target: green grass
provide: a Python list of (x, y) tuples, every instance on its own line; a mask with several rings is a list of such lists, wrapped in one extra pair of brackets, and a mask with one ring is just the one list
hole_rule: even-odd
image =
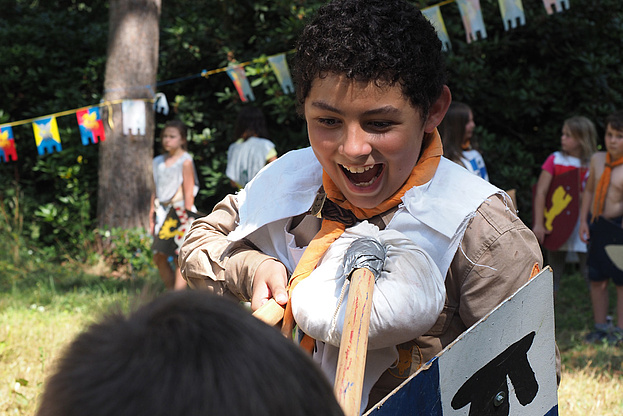
[(126, 310), (146, 293), (161, 293), (164, 289), (156, 270), (147, 270), (141, 278), (123, 280), (110, 278), (106, 275), (86, 273), (78, 264), (66, 264), (62, 266), (33, 267), (27, 273), (23, 273), (27, 266), (22, 267), (21, 272), (8, 276), (5, 269), (0, 274), (0, 358), (0, 415), (33, 415), (46, 378), (54, 368), (54, 360), (77, 333), (98, 319), (114, 305)]
[[(586, 334), (593, 329), (593, 317), (587, 282), (577, 271), (564, 276), (555, 303), (556, 337), (562, 360), (562, 378), (559, 390), (559, 414), (572, 416), (589, 415), (623, 415), (623, 346), (589, 345), (583, 341)], [(610, 282), (610, 315), (615, 316), (616, 301), (615, 288)]]
[[(591, 346), (583, 342), (585, 335), (593, 329), (593, 318), (588, 285), (578, 272), (565, 276), (555, 302), (556, 334), (557, 344), (562, 353), (563, 365), (576, 369), (584, 368), (589, 365), (595, 367), (595, 371), (621, 372), (623, 359), (623, 349), (619, 347), (609, 347), (605, 345)], [(616, 318), (616, 301), (615, 288), (610, 282), (610, 314)]]

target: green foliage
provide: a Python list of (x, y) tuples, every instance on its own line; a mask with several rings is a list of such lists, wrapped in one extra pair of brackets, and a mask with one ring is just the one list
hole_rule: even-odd
[[(18, 121), (98, 103), (102, 86), (106, 47), (107, 27), (107, 4), (103, 2), (53, 1), (0, 0), (0, 7), (3, 11), (0, 17), (0, 75), (0, 93), (5, 99), (0, 102), (0, 122)], [(20, 238), (26, 239), (31, 250), (45, 257), (85, 259), (85, 249), (95, 216), (97, 188), (97, 145), (82, 146), (77, 124), (75, 116), (57, 118), (63, 152), (38, 156), (30, 122), (12, 127), (19, 161), (0, 164), (0, 176), (4, 178), (0, 185), (0, 193), (20, 199), (22, 216), (27, 219), (20, 233)], [(14, 191), (14, 183), (19, 184), (19, 194)]]
[[(83, 281), (86, 274), (102, 278), (117, 277), (121, 279), (144, 279), (157, 272), (152, 260), (151, 247), (152, 239), (143, 229), (131, 229), (93, 230), (85, 225), (73, 224), (69, 220), (67, 224), (61, 224), (67, 213), (59, 213), (57, 206), (51, 203), (37, 206), (34, 199), (26, 196), (19, 186), (15, 186), (0, 193), (0, 291), (18, 287), (25, 288), (34, 285), (43, 285), (50, 288), (71, 286), (75, 280)], [(47, 232), (37, 221), (25, 220), (27, 212), (33, 212), (56, 226), (49, 229), (60, 231), (48, 238), (52, 239), (69, 238), (71, 242), (61, 241), (45, 245), (40, 242), (46, 240), (41, 236)], [(60, 209), (69, 211), (85, 206), (79, 203), (72, 205), (67, 197)], [(69, 235), (65, 227), (76, 231), (77, 235)], [(56, 269), (58, 273), (48, 275), (46, 270)]]
[[(541, 1), (524, 2), (527, 24), (504, 32), (497, 0), (481, 0), (488, 37), (468, 45), (456, 2), (442, 6), (441, 11), (451, 39), (452, 51), (447, 53), (449, 83), (454, 98), (473, 106), (480, 145), (493, 183), (504, 189), (517, 189), (521, 218), (530, 223), (531, 188), (547, 155), (558, 148), (562, 121), (572, 115), (585, 115), (593, 120), (603, 134), (603, 119), (616, 108), (623, 108), (623, 73), (620, 69), (620, 41), (623, 37), (623, 3), (618, 0), (571, 0), (571, 9), (548, 16)], [(173, 111), (167, 116), (157, 115), (158, 128), (171, 118), (180, 118), (191, 128), (189, 151), (193, 154), (200, 178), (200, 192), (195, 203), (201, 212), (207, 212), (232, 189), (224, 173), (227, 148), (233, 140), (234, 121), (243, 104), (226, 73), (221, 72), (203, 78), (200, 71), (221, 68), (232, 62), (253, 62), (245, 67), (256, 98), (253, 104), (261, 107), (267, 116), (270, 138), (276, 143), (279, 154), (307, 145), (305, 123), (297, 113), (294, 95), (283, 93), (266, 58), (274, 54), (292, 51), (306, 16), (325, 1), (279, 0), (270, 2), (206, 0), (179, 0), (162, 4), (158, 90), (165, 93)], [(149, 251), (136, 230), (114, 235), (127, 243), (117, 245), (114, 253), (102, 253), (98, 241), (106, 231), (94, 232), (97, 186), (98, 145), (82, 146), (74, 116), (58, 117), (63, 152), (38, 157), (30, 123), (14, 127), (19, 161), (0, 164), (0, 194), (5, 215), (0, 226), (3, 240), (15, 242), (12, 252), (19, 258), (29, 250), (44, 259), (71, 259), (87, 263), (94, 261), (94, 252), (116, 264), (132, 264), (133, 269), (147, 265)], [(97, 103), (101, 99), (108, 32), (108, 2), (0, 0), (0, 93), (5, 99), (0, 102), (0, 123), (31, 118)], [(440, 3), (433, 0), (416, 1), (420, 7)], [(13, 215), (16, 211), (26, 220), (20, 223)], [(160, 152), (160, 139), (156, 137), (156, 152)], [(165, 82), (186, 77), (185, 81)]]
[[(266, 58), (274, 54), (291, 51), (303, 23), (302, 19), (313, 7), (321, 2), (286, 1), (282, 0), (265, 3), (250, 1), (223, 2), (219, 1), (197, 2), (189, 0), (163, 5), (161, 21), (161, 38), (159, 79), (166, 80), (224, 67), (230, 63), (228, 57), (240, 63), (254, 62), (245, 66), (256, 100), (253, 104), (262, 108), (267, 118), (270, 139), (276, 144), (279, 154), (307, 145), (304, 122), (296, 113), (294, 97), (283, 93)], [(201, 188), (196, 204), (200, 211), (209, 212), (218, 201), (233, 190), (224, 174), (228, 146), (234, 141), (233, 130), (237, 115), (243, 104), (228, 76), (223, 72), (209, 76), (163, 86), (159, 89), (175, 102), (175, 112), (167, 118), (178, 117), (188, 124), (194, 135), (189, 147), (201, 177)], [(158, 120), (161, 126), (167, 117), (160, 116)]]
[(0, 62), (1, 83), (0, 92), (3, 96), (2, 109), (15, 119), (23, 117), (35, 117), (78, 106), (91, 104), (98, 99), (101, 86), (101, 75), (105, 61), (106, 43), (101, 41), (107, 37), (107, 9), (104, 1), (94, 2), (88, 7), (82, 2), (53, 0), (44, 2), (21, 0), (1, 0), (0, 4), (2, 11), (0, 18), (0, 55), (4, 57)]
[(138, 276), (145, 276), (146, 272), (150, 270), (154, 270), (151, 251), (152, 237), (141, 228), (137, 228), (126, 230), (118, 228), (113, 229), (99, 230), (95, 230), (96, 241), (99, 241), (99, 251), (106, 263), (111, 266), (113, 270), (113, 274), (135, 278)]
[(80, 155), (74, 159), (72, 152), (67, 151), (53, 154), (45, 158), (39, 159), (33, 168), (33, 172), (39, 172), (41, 178), (46, 178), (49, 185), (49, 200), (38, 199), (42, 203), (34, 212), (35, 217), (33, 222), (40, 228), (37, 234), (39, 244), (46, 246), (56, 245), (68, 255), (78, 260), (84, 260), (85, 251), (94, 222), (95, 209), (92, 205), (93, 195), (97, 188), (96, 170), (90, 169), (88, 165), (91, 159)]
[(467, 102), (473, 110), (481, 146), (492, 182), (504, 189), (515, 188), (518, 192), (520, 215), (529, 224), (531, 219), (531, 187), (536, 181), (542, 164), (548, 154), (560, 148), (560, 133), (564, 119), (577, 115), (584, 115), (594, 121), (601, 135), (604, 130), (604, 119), (617, 108), (623, 108), (621, 59), (618, 53), (623, 35), (623, 3), (617, 0), (572, 0), (570, 10), (548, 16), (541, 2), (524, 2), (527, 24), (504, 32), (497, 0), (482, 0), (481, 4), (488, 38), (467, 44), (458, 9), (455, 4), (442, 7), (442, 13), (451, 38), (452, 50), (448, 55), (449, 84), (455, 100)]
[(23, 199), (23, 194), (18, 185), (0, 194), (0, 251), (6, 255), (14, 265), (19, 264), (22, 249), (25, 245), (23, 208), (20, 203)]

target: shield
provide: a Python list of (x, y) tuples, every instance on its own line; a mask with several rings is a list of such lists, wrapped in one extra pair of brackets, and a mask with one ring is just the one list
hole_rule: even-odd
[(588, 265), (593, 267), (600, 271), (604, 276), (613, 276), (618, 275), (623, 268), (623, 229), (620, 218), (614, 219), (606, 219), (600, 216), (591, 224), (590, 231), (590, 238), (588, 248)]
[(622, 271), (623, 271), (623, 244), (619, 245), (609, 245), (605, 246), (605, 250), (609, 258), (616, 267)]
[[(579, 216), (580, 202), (580, 169), (575, 168), (567, 172), (554, 176), (551, 183), (546, 197), (544, 215), (545, 216), (544, 223), (546, 230), (550, 232), (546, 234), (542, 246), (551, 251), (556, 251), (568, 240), (574, 230)], [(535, 186), (533, 189), (533, 202), (534, 198)]]
[(558, 416), (553, 294), (553, 277), (551, 268), (547, 267), (510, 297), (465, 332), (367, 412), (364, 416), (422, 415), (432, 416)]
[(168, 212), (164, 222), (157, 235), (154, 236), (154, 240), (152, 246), (152, 250), (164, 253), (170, 256), (176, 256), (182, 243), (185, 234), (188, 230), (193, 220), (204, 215), (187, 210), (182, 207), (171, 207)]

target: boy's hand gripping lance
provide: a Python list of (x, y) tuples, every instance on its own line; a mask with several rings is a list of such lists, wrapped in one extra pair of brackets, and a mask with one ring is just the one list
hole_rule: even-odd
[[(348, 297), (339, 351), (336, 376), (334, 387), (334, 392), (346, 416), (360, 415), (361, 398), (367, 351), (370, 317), (372, 306), (372, 299), (375, 281), (380, 275), (385, 261), (386, 251), (383, 245), (374, 238), (359, 238), (352, 243), (347, 250), (344, 259), (344, 272), (349, 282)], [(283, 317), (285, 309), (272, 298), (252, 314), (269, 325), (276, 325)]]
[(375, 281), (380, 275), (385, 261), (386, 251), (383, 245), (374, 238), (361, 238), (354, 241), (346, 251), (344, 262), (344, 273), (350, 281), (345, 319), (342, 332), (334, 388), (334, 392), (346, 416), (360, 415), (361, 400), (367, 351), (370, 317), (372, 306), (372, 299)]
[(285, 306), (282, 306), (277, 303), (274, 298), (272, 298), (255, 311), (253, 312), (253, 316), (254, 316), (270, 326), (274, 326), (278, 324), (283, 318), (285, 313)]

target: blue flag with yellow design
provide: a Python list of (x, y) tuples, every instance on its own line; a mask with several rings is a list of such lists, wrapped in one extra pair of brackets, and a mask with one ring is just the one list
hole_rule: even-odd
[(59, 152), (62, 150), (61, 141), (55, 116), (52, 116), (47, 118), (43, 118), (36, 120), (32, 123), (37, 148), (39, 155), (44, 155), (47, 151), (48, 153)]

